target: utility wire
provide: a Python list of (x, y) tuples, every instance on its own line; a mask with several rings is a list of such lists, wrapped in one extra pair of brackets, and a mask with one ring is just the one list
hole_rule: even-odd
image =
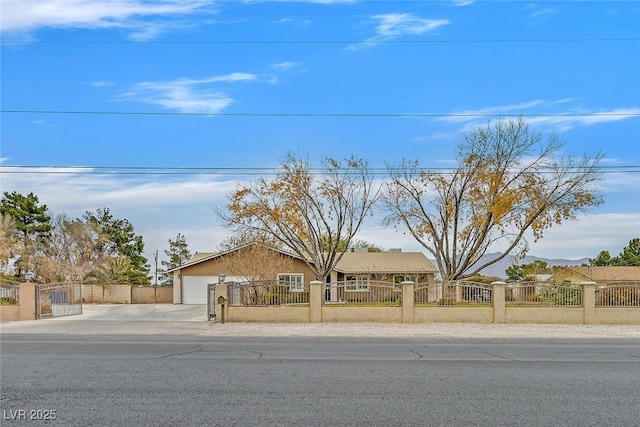
[(224, 117), (336, 117), (389, 118), (402, 117), (413, 118), (435, 118), (458, 117), (462, 118), (487, 117), (615, 117), (640, 117), (640, 112), (634, 113), (523, 113), (440, 113), (222, 113), (156, 112), (140, 111), (136, 112), (120, 111), (97, 111), (63, 110), (2, 109), (0, 113), (9, 114), (46, 114), (69, 115), (126, 115), (137, 116), (141, 115), (158, 116), (201, 116)]
[[(242, 175), (255, 176), (276, 175), (283, 172), (280, 168), (274, 167), (270, 168), (262, 167), (249, 168), (241, 167), (162, 167), (144, 166), (114, 167), (104, 166), (40, 166), (0, 165), (0, 174), (27, 174), (31, 175), (40, 174), (79, 175), (200, 175)], [(640, 165), (623, 165), (619, 166), (607, 166), (598, 168), (601, 174), (631, 174), (640, 173)], [(431, 168), (421, 168), (416, 172), (426, 172), (441, 175), (450, 175), (455, 173), (455, 168), (445, 168), (441, 167)], [(381, 176), (389, 176), (391, 172), (385, 167), (370, 167), (369, 171), (372, 175)], [(309, 173), (319, 175), (327, 172), (321, 168), (310, 168)], [(550, 169), (541, 169), (539, 173), (554, 172)]]

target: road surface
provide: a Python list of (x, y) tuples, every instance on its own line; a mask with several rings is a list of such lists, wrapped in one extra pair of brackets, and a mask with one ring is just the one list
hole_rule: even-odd
[(0, 341), (1, 425), (123, 426), (127, 425), (162, 426), (186, 425), (283, 426), (630, 426), (640, 423), (640, 340), (632, 339), (457, 338), (315, 337), (218, 337), (214, 336), (23, 334), (3, 334)]

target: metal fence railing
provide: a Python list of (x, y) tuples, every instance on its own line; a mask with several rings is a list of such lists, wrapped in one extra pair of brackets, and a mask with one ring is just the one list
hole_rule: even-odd
[(12, 281), (4, 280), (0, 280), (0, 305), (19, 305), (20, 297), (20, 283)]
[(400, 306), (402, 299), (402, 286), (392, 282), (376, 281), (364, 279), (356, 279), (331, 283), (326, 285), (327, 290), (324, 305), (331, 305), (372, 306)]
[(36, 285), (36, 312), (37, 318), (57, 317), (78, 314), (82, 314), (82, 304), (81, 283), (63, 282), (65, 283), (43, 284)]
[(614, 283), (605, 285), (601, 285), (596, 288), (596, 307), (640, 307), (640, 283), (637, 282), (633, 283), (625, 282), (627, 283)]
[(464, 305), (491, 306), (493, 299), (493, 289), (490, 284), (467, 281), (448, 281), (444, 282), (417, 284), (415, 290), (414, 301), (416, 305), (456, 306)]
[(294, 305), (309, 304), (309, 292), (307, 287), (294, 287), (290, 284), (282, 281), (273, 280), (271, 281), (256, 281), (240, 283), (230, 282), (228, 292), (230, 306), (271, 306)]
[(508, 284), (505, 289), (505, 304), (509, 306), (519, 305), (520, 306), (545, 306), (568, 307), (582, 307), (582, 302), (583, 290), (582, 286), (565, 283), (561, 284), (556, 284), (541, 282), (520, 282), (513, 284)]

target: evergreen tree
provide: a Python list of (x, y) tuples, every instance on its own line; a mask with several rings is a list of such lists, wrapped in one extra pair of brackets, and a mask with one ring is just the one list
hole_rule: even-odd
[(87, 211), (83, 217), (87, 222), (93, 224), (102, 235), (106, 236), (104, 244), (113, 255), (119, 257), (123, 256), (129, 258), (134, 269), (149, 274), (150, 267), (147, 263), (147, 259), (143, 256), (144, 248), (144, 244), (142, 236), (136, 235), (132, 224), (126, 219), (118, 219), (113, 217), (108, 208), (99, 208), (95, 213)]
[(13, 218), (19, 237), (24, 241), (31, 239), (46, 241), (50, 234), (52, 228), (51, 219), (47, 212), (48, 209), (46, 205), (40, 205), (38, 197), (31, 192), (26, 196), (14, 191), (13, 193), (4, 192), (4, 196), (0, 204), (0, 213), (7, 215)]
[[(188, 245), (184, 236), (179, 233), (173, 242), (170, 238), (168, 241), (169, 245), (169, 249), (164, 251), (165, 254), (168, 258), (168, 260), (164, 260), (160, 263), (164, 267), (163, 271), (169, 270), (178, 267), (188, 261), (192, 256), (188, 249)], [(164, 274), (161, 277), (161, 285), (173, 286), (173, 276)]]
[(39, 203), (38, 197), (31, 192), (26, 196), (15, 192), (4, 192), (4, 196), (0, 204), (0, 214), (7, 215), (11, 218), (16, 231), (15, 237), (19, 240), (17, 245), (20, 256), (15, 264), (18, 270), (17, 275), (20, 276), (25, 273), (33, 273), (37, 279), (39, 267), (38, 262), (41, 258), (41, 254), (48, 248), (52, 228), (51, 217), (47, 214), (48, 206)]
[(622, 251), (617, 257), (612, 260), (612, 265), (627, 266), (640, 266), (640, 238), (635, 238), (630, 241), (628, 245)]

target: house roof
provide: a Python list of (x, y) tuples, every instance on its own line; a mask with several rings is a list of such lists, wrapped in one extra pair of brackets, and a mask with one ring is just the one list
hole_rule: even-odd
[(336, 266), (335, 270), (342, 273), (379, 273), (397, 274), (406, 273), (435, 273), (437, 270), (431, 261), (422, 252), (366, 252), (362, 253), (354, 252), (346, 252), (342, 257)]
[(252, 242), (227, 250), (219, 252), (212, 253), (208, 252), (204, 253), (197, 253), (188, 260), (188, 261), (181, 265), (172, 269), (166, 270), (165, 274), (166, 273), (170, 273), (178, 270), (205, 262), (228, 254), (242, 249), (255, 244), (266, 246), (274, 251), (291, 257), (298, 258), (296, 255), (287, 252), (261, 243)]
[(586, 279), (598, 282), (634, 281), (640, 281), (640, 266), (605, 266), (601, 267), (597, 266), (590, 267), (586, 266), (580, 266), (578, 267), (567, 267), (564, 274), (571, 273), (582, 276)]
[[(394, 274), (413, 273), (417, 274), (428, 273), (434, 273), (437, 271), (434, 265), (423, 253), (417, 252), (348, 252), (343, 254), (341, 259), (336, 266), (335, 270), (341, 273), (352, 274), (366, 273), (379, 274), (385, 273), (390, 274)], [(197, 253), (183, 265), (166, 271), (166, 274), (223, 256), (246, 247), (255, 243), (250, 243), (226, 251), (214, 253)], [(294, 258), (300, 259), (297, 255), (268, 246), (269, 248), (284, 255), (290, 256)]]

